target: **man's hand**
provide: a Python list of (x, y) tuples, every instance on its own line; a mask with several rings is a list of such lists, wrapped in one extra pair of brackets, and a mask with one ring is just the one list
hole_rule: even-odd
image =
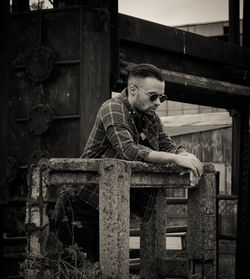
[(199, 179), (202, 174), (202, 170), (203, 170), (202, 166), (199, 160), (192, 154), (187, 152), (183, 152), (178, 154), (170, 153), (162, 151), (151, 151), (148, 155), (147, 160), (148, 162), (157, 164), (158, 163), (164, 164), (165, 163), (171, 162), (176, 164), (181, 167), (186, 169), (187, 170), (183, 170), (180, 174), (182, 175), (186, 173), (190, 173), (190, 180), (191, 180), (196, 183)]
[[(198, 178), (199, 177), (202, 175), (202, 171), (203, 171), (201, 163), (193, 154), (187, 152), (183, 152), (181, 153), (176, 155), (175, 162), (178, 166), (189, 169), (190, 170), (193, 172), (194, 176)], [(180, 173), (182, 175), (186, 172), (184, 171)]]

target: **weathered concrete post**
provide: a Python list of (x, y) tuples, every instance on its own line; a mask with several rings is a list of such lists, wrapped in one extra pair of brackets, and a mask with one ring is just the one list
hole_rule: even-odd
[[(29, 246), (30, 250), (29, 251), (31, 255), (35, 257), (37, 256), (46, 255), (46, 247), (45, 247), (47, 239), (49, 232), (49, 221), (48, 217), (46, 213), (47, 203), (44, 199), (44, 190), (46, 193), (45, 179), (47, 172), (47, 165), (43, 162), (35, 166), (31, 167), (30, 174), (30, 190), (28, 202), (26, 210), (28, 211), (26, 214), (26, 224), (29, 224), (26, 231), (32, 231), (32, 232), (29, 238)], [(43, 232), (41, 234), (41, 227)]]
[(204, 173), (197, 188), (198, 189), (189, 189), (188, 196), (188, 208), (187, 231), (187, 252), (191, 264), (189, 278), (201, 278), (212, 279), (216, 278), (216, 184), (214, 167), (211, 165), (204, 166)]
[[(46, 257), (47, 253), (46, 246), (49, 234), (49, 220), (46, 209), (48, 204), (45, 198), (47, 188), (46, 187), (47, 172), (48, 170), (47, 165), (47, 161), (41, 160), (38, 165), (34, 165), (30, 167), (29, 188), (29, 197), (27, 202), (26, 213), (26, 227), (28, 235), (28, 248), (30, 259), (34, 259), (39, 258)], [(51, 275), (49, 268), (41, 270), (38, 266), (34, 268), (32, 267), (25, 269), (25, 278), (46, 278)]]
[(157, 269), (157, 260), (166, 258), (166, 232), (167, 222), (166, 218), (167, 208), (167, 198), (166, 189), (158, 189), (157, 200), (156, 199), (155, 209), (149, 221), (147, 222), (142, 222), (141, 226), (140, 253), (140, 278), (149, 279), (154, 279), (158, 278)]
[(125, 279), (129, 278), (129, 232), (130, 226), (129, 224), (130, 208), (129, 198), (130, 190), (131, 168), (129, 164), (125, 162), (112, 159), (105, 159), (100, 163), (99, 198), (100, 196), (99, 205), (100, 243), (100, 266), (102, 278), (114, 278)]

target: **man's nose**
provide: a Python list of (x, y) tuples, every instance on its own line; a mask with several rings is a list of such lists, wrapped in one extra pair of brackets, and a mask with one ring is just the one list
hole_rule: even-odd
[(154, 104), (155, 105), (160, 106), (161, 103), (159, 97), (153, 102)]

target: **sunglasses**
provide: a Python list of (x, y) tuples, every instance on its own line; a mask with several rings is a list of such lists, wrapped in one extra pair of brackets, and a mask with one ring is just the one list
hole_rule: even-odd
[(150, 96), (150, 101), (153, 102), (157, 100), (159, 97), (159, 99), (161, 103), (167, 100), (167, 96), (163, 94), (159, 94), (155, 92), (148, 92), (139, 87), (135, 85), (131, 84), (132, 85), (136, 88), (149, 96)]

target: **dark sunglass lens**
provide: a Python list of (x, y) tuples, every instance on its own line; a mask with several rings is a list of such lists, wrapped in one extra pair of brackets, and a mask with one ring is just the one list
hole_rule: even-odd
[(161, 103), (167, 100), (167, 97), (165, 96), (160, 96), (160, 101)]
[(150, 97), (150, 101), (153, 102), (160, 96), (157, 94), (152, 94)]

